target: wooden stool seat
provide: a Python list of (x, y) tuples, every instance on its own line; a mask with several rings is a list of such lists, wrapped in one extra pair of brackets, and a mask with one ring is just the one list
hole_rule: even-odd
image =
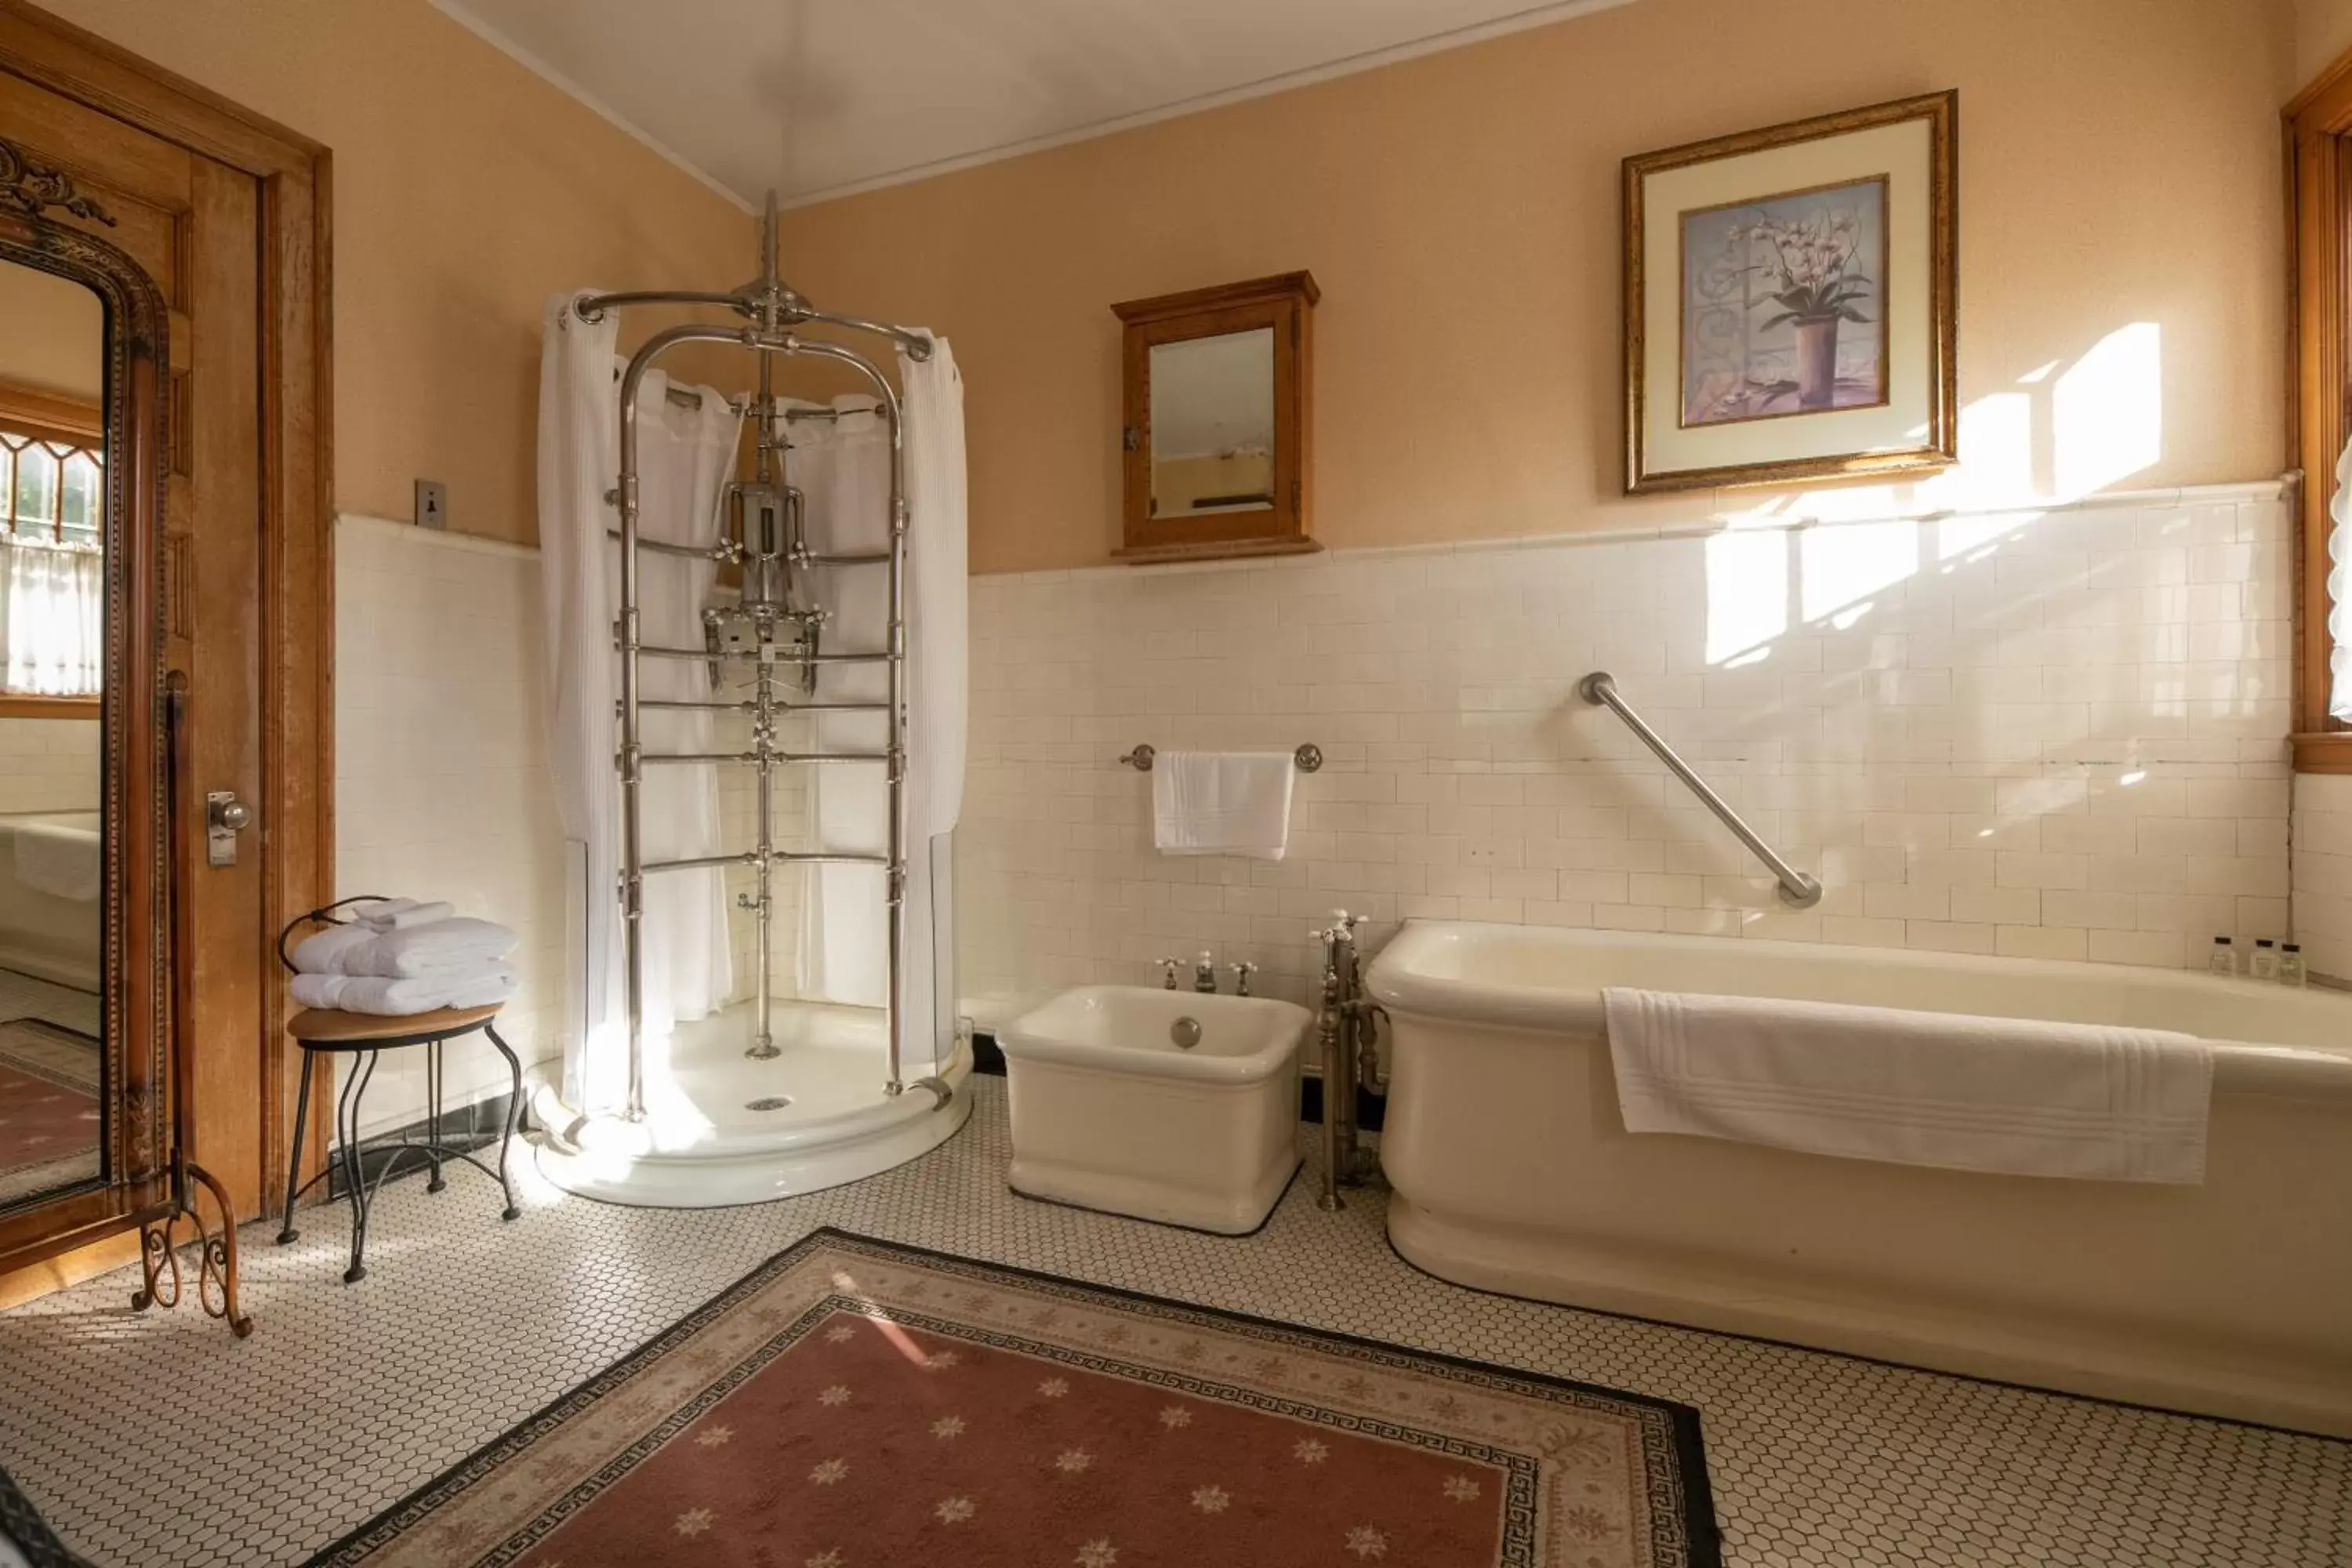
[(413, 1043), (436, 1037), (446, 1037), (479, 1027), (501, 1011), (501, 1004), (467, 1008), (446, 1008), (413, 1015), (383, 1016), (320, 1008), (306, 1009), (295, 1015), (287, 1025), (288, 1033), (299, 1043), (331, 1048), (341, 1045), (358, 1047), (380, 1047), (395, 1040)]

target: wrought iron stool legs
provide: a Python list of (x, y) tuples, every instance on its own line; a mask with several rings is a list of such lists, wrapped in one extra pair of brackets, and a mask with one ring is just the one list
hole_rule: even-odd
[(363, 1065), (349, 1078), (339, 1110), (339, 1134), (346, 1192), (353, 1215), (351, 1261), (342, 1278), (347, 1285), (365, 1278), (363, 1258), (370, 1197), (362, 1158), (360, 1121), (361, 1104), (381, 1053), (368, 1051)]
[(294, 1206), (299, 1195), (299, 1183), (316, 1057), (316, 1053), (304, 1048), (298, 1095), (298, 1101), (281, 1219), (281, 1229), (275, 1239), (278, 1246), (289, 1245), (299, 1237), (293, 1224)]
[(522, 1089), (522, 1077), (519, 1058), (499, 1036), (494, 1026), (485, 1024), (485, 1032), (489, 1041), (505, 1059), (509, 1068), (511, 1090), (502, 1129), (497, 1175), (507, 1202), (501, 1219), (510, 1222), (520, 1217), (520, 1211), (515, 1202), (508, 1174), (509, 1153), (520, 1116)]
[(433, 1194), (443, 1191), (446, 1185), (438, 1152), (442, 1127), (443, 1041), (435, 1040), (426, 1047), (427, 1109), (427, 1157), (431, 1174), (425, 1190)]
[[(382, 1052), (377, 1049), (352, 1052), (350, 1068), (343, 1076), (336, 1112), (336, 1144), (330, 1169), (341, 1177), (352, 1214), (351, 1257), (343, 1279), (349, 1285), (366, 1278), (364, 1256), (368, 1221), (376, 1188), (394, 1173), (404, 1152), (423, 1152), (429, 1165), (428, 1194), (446, 1189), (445, 1163), (461, 1160), (498, 1181), (504, 1199), (501, 1220), (513, 1221), (520, 1216), (508, 1173), (509, 1156), (521, 1111), (522, 1073), (518, 1056), (488, 1023), (480, 1026), (509, 1068), (510, 1087), (495, 1171), (467, 1150), (446, 1146), (442, 1141), (446, 1077), (443, 1051), (446, 1039), (426, 1040), (426, 1142), (382, 1142), (372, 1150), (362, 1146), (362, 1101)], [(325, 1170), (306, 1184), (299, 1179), (305, 1131), (318, 1052), (306, 1047), (298, 1095), (297, 1114), (278, 1244), (286, 1246), (299, 1237), (292, 1218), (300, 1195), (331, 1173)], [(366, 1156), (383, 1156), (372, 1183), (367, 1177)]]

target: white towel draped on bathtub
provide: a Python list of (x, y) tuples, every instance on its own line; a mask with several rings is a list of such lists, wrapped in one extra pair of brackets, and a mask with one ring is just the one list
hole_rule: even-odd
[(1735, 996), (1684, 995), (1611, 987), (1602, 994), (1621, 1110), (1628, 1131), (1696, 1134), (1844, 1157), (1991, 1173), (2189, 1184), (2202, 1183), (2212, 1062), (2204, 1041), (2164, 1031)]

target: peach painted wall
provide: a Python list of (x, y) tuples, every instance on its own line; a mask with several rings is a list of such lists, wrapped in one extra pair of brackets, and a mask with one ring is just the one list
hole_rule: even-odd
[(28, 267), (0, 264), (0, 321), (8, 323), (5, 342), (0, 342), (0, 379), (93, 405), (102, 400), (104, 377), (104, 311), (98, 295), (85, 286)]
[(324, 144), (334, 153), (336, 500), (341, 510), (395, 518), (412, 515), (414, 478), (436, 478), (447, 483), (453, 530), (524, 542), (535, 539), (533, 487), (540, 320), (545, 296), (570, 288), (730, 288), (751, 271), (755, 225), (741, 210), (420, 0), (47, 0), (59, 16)]
[(2352, 0), (2291, 0), (2294, 26), (2293, 77), (2287, 92), (2298, 91), (2347, 50), (2352, 50)]
[[(2273, 0), (1786, 0), (1771, 5), (1643, 0), (1619, 9), (1323, 84), (787, 215), (786, 274), (821, 301), (930, 325), (952, 336), (969, 388), (974, 570), (1002, 572), (1100, 563), (1118, 539), (1118, 325), (1108, 302), (1304, 267), (1321, 282), (1316, 394), (1319, 537), (1331, 545), (1363, 545), (1672, 522), (1758, 502), (1754, 493), (1630, 501), (1622, 495), (1618, 163), (1632, 153), (1951, 86), (1962, 93), (1961, 402), (1990, 399), (1964, 439), (1986, 470), (1932, 494), (1980, 502), (2000, 492), (2255, 479), (2282, 468), (2279, 106), (2292, 47), (2290, 12)], [(1880, 491), (1854, 506), (1916, 500)], [(2058, 451), (2062, 405), (2074, 453)]]

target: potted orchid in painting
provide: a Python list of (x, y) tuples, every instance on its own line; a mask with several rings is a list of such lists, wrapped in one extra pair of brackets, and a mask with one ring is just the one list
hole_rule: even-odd
[(1772, 292), (1755, 303), (1757, 308), (1777, 308), (1777, 312), (1759, 323), (1759, 331), (1790, 324), (1796, 339), (1796, 391), (1801, 410), (1832, 407), (1836, 393), (1839, 331), (1842, 321), (1865, 323), (1872, 320), (1856, 307), (1871, 289), (1870, 279), (1851, 269), (1860, 241), (1860, 220), (1851, 208), (1818, 208), (1804, 218), (1760, 217), (1744, 231), (1753, 267)]

